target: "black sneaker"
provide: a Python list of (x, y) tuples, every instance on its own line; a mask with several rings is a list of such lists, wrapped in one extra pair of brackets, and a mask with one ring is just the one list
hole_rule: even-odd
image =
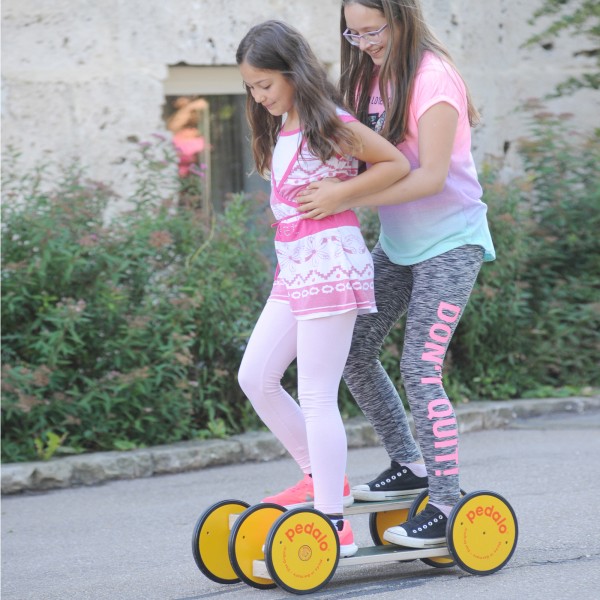
[(440, 546), (446, 544), (446, 528), (448, 519), (441, 511), (431, 504), (427, 504), (424, 510), (416, 515), (411, 519), (401, 525), (389, 528), (383, 533), (383, 539), (394, 544), (414, 548), (424, 548)]
[(356, 486), (352, 488), (352, 494), (355, 500), (368, 501), (379, 501), (417, 495), (428, 488), (428, 477), (417, 477), (408, 467), (402, 466), (395, 461), (391, 461), (391, 467), (383, 472), (375, 479), (369, 483)]

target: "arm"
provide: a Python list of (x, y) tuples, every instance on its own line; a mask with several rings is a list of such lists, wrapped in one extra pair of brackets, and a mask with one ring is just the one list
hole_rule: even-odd
[(200, 111), (205, 109), (209, 106), (207, 102), (203, 97), (190, 102), (181, 108), (172, 115), (168, 121), (167, 126), (170, 131), (176, 132), (186, 125), (192, 114), (196, 111)]
[[(318, 219), (351, 208), (366, 206), (394, 205), (415, 200), (438, 193), (443, 189), (447, 177), (458, 121), (458, 112), (447, 103), (440, 103), (433, 106), (423, 114), (418, 123), (419, 153), (420, 165), (406, 176), (385, 189), (378, 191), (373, 188), (364, 195), (356, 195), (352, 196), (337, 194), (329, 196), (326, 200), (312, 195), (313, 184), (297, 199), (302, 205), (299, 209), (308, 217)], [(327, 182), (330, 186), (341, 185), (333, 182)]]
[[(405, 156), (394, 146), (362, 123), (355, 121), (348, 124), (360, 140), (361, 146), (360, 150), (353, 150), (351, 154), (362, 161), (371, 163), (371, 167), (359, 175), (341, 182), (336, 182), (324, 180), (314, 182), (309, 186), (310, 194), (306, 199), (320, 206), (323, 204), (323, 209), (299, 207), (300, 211), (307, 210), (311, 211), (305, 218), (321, 218), (347, 209), (346, 203), (373, 193), (382, 191), (409, 173), (410, 165)], [(299, 203), (305, 200), (298, 198)]]

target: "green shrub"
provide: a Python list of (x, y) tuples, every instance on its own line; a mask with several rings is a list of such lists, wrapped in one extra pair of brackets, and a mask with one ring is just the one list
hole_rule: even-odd
[(171, 175), (172, 157), (158, 146), (140, 145), (139, 182), (128, 210), (106, 225), (103, 215), (114, 192), (100, 184), (87, 180), (81, 171), (72, 167), (50, 187), (40, 172), (36, 177), (12, 178), (9, 164), (3, 188), (2, 224), (2, 325), (3, 396), (2, 401), (3, 459), (26, 460), (39, 456), (41, 439), (60, 439), (63, 444), (56, 452), (130, 448), (243, 430), (258, 423), (248, 402), (244, 402), (235, 374), (247, 338), (268, 291), (271, 268), (264, 256), (270, 230), (265, 220), (265, 205), (239, 197), (230, 200), (223, 214), (214, 216), (211, 223), (197, 208), (176, 207), (177, 183)]
[[(223, 214), (207, 215), (195, 208), (186, 186), (184, 206), (177, 202), (179, 183), (172, 175), (173, 155), (160, 145), (141, 144), (138, 165), (138, 185), (127, 210), (106, 223), (106, 208), (116, 195), (107, 186), (89, 180), (74, 166), (58, 177), (40, 170), (18, 177), (9, 157), (4, 158), (2, 217), (2, 459), (10, 461), (48, 459), (59, 453), (134, 448), (202, 437), (222, 437), (262, 426), (239, 387), (236, 375), (245, 345), (271, 286), (273, 248), (267, 203), (240, 197), (227, 200)], [(500, 399), (579, 392), (586, 386), (599, 386), (600, 324), (600, 171), (600, 135), (597, 130), (582, 138), (568, 131), (566, 119), (539, 112), (521, 148), (526, 175), (506, 183), (500, 182), (497, 169), (489, 165), (482, 170), (482, 182), (498, 259), (483, 266), (471, 300), (451, 344), (445, 372), (446, 387), (453, 400)], [(398, 364), (405, 330), (401, 320), (385, 341), (381, 361), (403, 395)], [(359, 214), (367, 243), (372, 247), (378, 236), (377, 212), (364, 209)], [(342, 383), (339, 403), (345, 417), (360, 412)], [(283, 382), (294, 394), (296, 369), (292, 364)]]
[(530, 137), (521, 144), (521, 151), (532, 186), (532, 212), (527, 267), (527, 279), (531, 292), (532, 323), (529, 330), (533, 344), (530, 350), (531, 359), (528, 365), (532, 377), (538, 384), (578, 386), (585, 382), (596, 386), (600, 381), (598, 358), (600, 354), (600, 236), (600, 129), (592, 130), (584, 136), (568, 129), (568, 116), (539, 112), (536, 116)]
[(473, 399), (501, 399), (541, 395), (560, 388), (579, 389), (600, 384), (600, 372), (597, 358), (600, 354), (600, 242), (596, 232), (600, 226), (600, 138), (598, 129), (583, 137), (568, 130), (568, 116), (539, 112), (533, 114), (529, 136), (519, 144), (526, 175), (505, 184), (498, 182), (494, 170), (483, 170), (484, 199), (489, 206), (489, 221), (498, 256), (496, 261), (484, 265), (464, 316), (457, 330), (452, 346), (450, 379), (459, 381), (460, 389)]
[(449, 351), (449, 367), (446, 371), (450, 384), (451, 396), (460, 399), (506, 399), (518, 395), (519, 383), (526, 377), (527, 371), (523, 361), (525, 351), (521, 343), (522, 327), (530, 318), (528, 285), (523, 281), (524, 260), (527, 250), (527, 204), (524, 200), (522, 187), (515, 180), (507, 186), (500, 183), (494, 170), (488, 165), (482, 170), (480, 178), (484, 191), (484, 200), (488, 206), (488, 219), (498, 259), (483, 265), (464, 314), (458, 327)]

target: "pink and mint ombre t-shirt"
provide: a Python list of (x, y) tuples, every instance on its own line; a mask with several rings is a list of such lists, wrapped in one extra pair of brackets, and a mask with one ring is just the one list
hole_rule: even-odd
[[(459, 117), (447, 180), (443, 190), (438, 194), (402, 204), (379, 207), (381, 229), (379, 241), (383, 250), (393, 263), (410, 266), (464, 245), (481, 245), (484, 250), (484, 261), (495, 260), (495, 252), (487, 221), (487, 205), (481, 201), (482, 193), (471, 151), (471, 130), (468, 118), (466, 92), (462, 79), (452, 66), (432, 53), (426, 52), (416, 75), (409, 111), (408, 132), (406, 139), (397, 146), (408, 159), (413, 169), (419, 167), (418, 134), (418, 120), (430, 107), (445, 101), (458, 111)], [(375, 131), (380, 131), (386, 117), (377, 79), (371, 89), (369, 111), (369, 124)]]

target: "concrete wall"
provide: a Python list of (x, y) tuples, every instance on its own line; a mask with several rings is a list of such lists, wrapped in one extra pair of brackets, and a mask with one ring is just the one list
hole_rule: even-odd
[[(21, 150), (23, 167), (48, 159), (66, 161), (75, 156), (83, 160), (93, 177), (114, 183), (125, 191), (131, 178), (132, 136), (147, 140), (152, 132), (165, 131), (161, 113), (169, 64), (233, 65), (236, 45), (250, 26), (267, 18), (279, 18), (292, 23), (306, 35), (318, 55), (331, 66), (332, 79), (337, 79), (339, 0), (220, 0), (3, 0), (2, 7), (2, 147), (13, 146)], [(566, 76), (593, 66), (590, 58), (573, 58), (573, 51), (581, 46), (581, 41), (563, 39), (552, 50), (519, 48), (534, 31), (526, 22), (541, 0), (496, 0), (490, 3), (471, 0), (422, 0), (431, 25), (449, 47), (468, 82), (485, 121), (475, 132), (474, 151), (479, 163), (489, 156), (502, 156), (508, 145), (507, 166), (512, 167), (515, 140), (523, 134), (522, 117), (514, 111), (526, 98), (543, 95)], [(576, 112), (576, 126), (585, 129), (599, 112), (598, 96), (583, 93), (574, 98), (557, 100), (548, 106), (554, 110)]]

